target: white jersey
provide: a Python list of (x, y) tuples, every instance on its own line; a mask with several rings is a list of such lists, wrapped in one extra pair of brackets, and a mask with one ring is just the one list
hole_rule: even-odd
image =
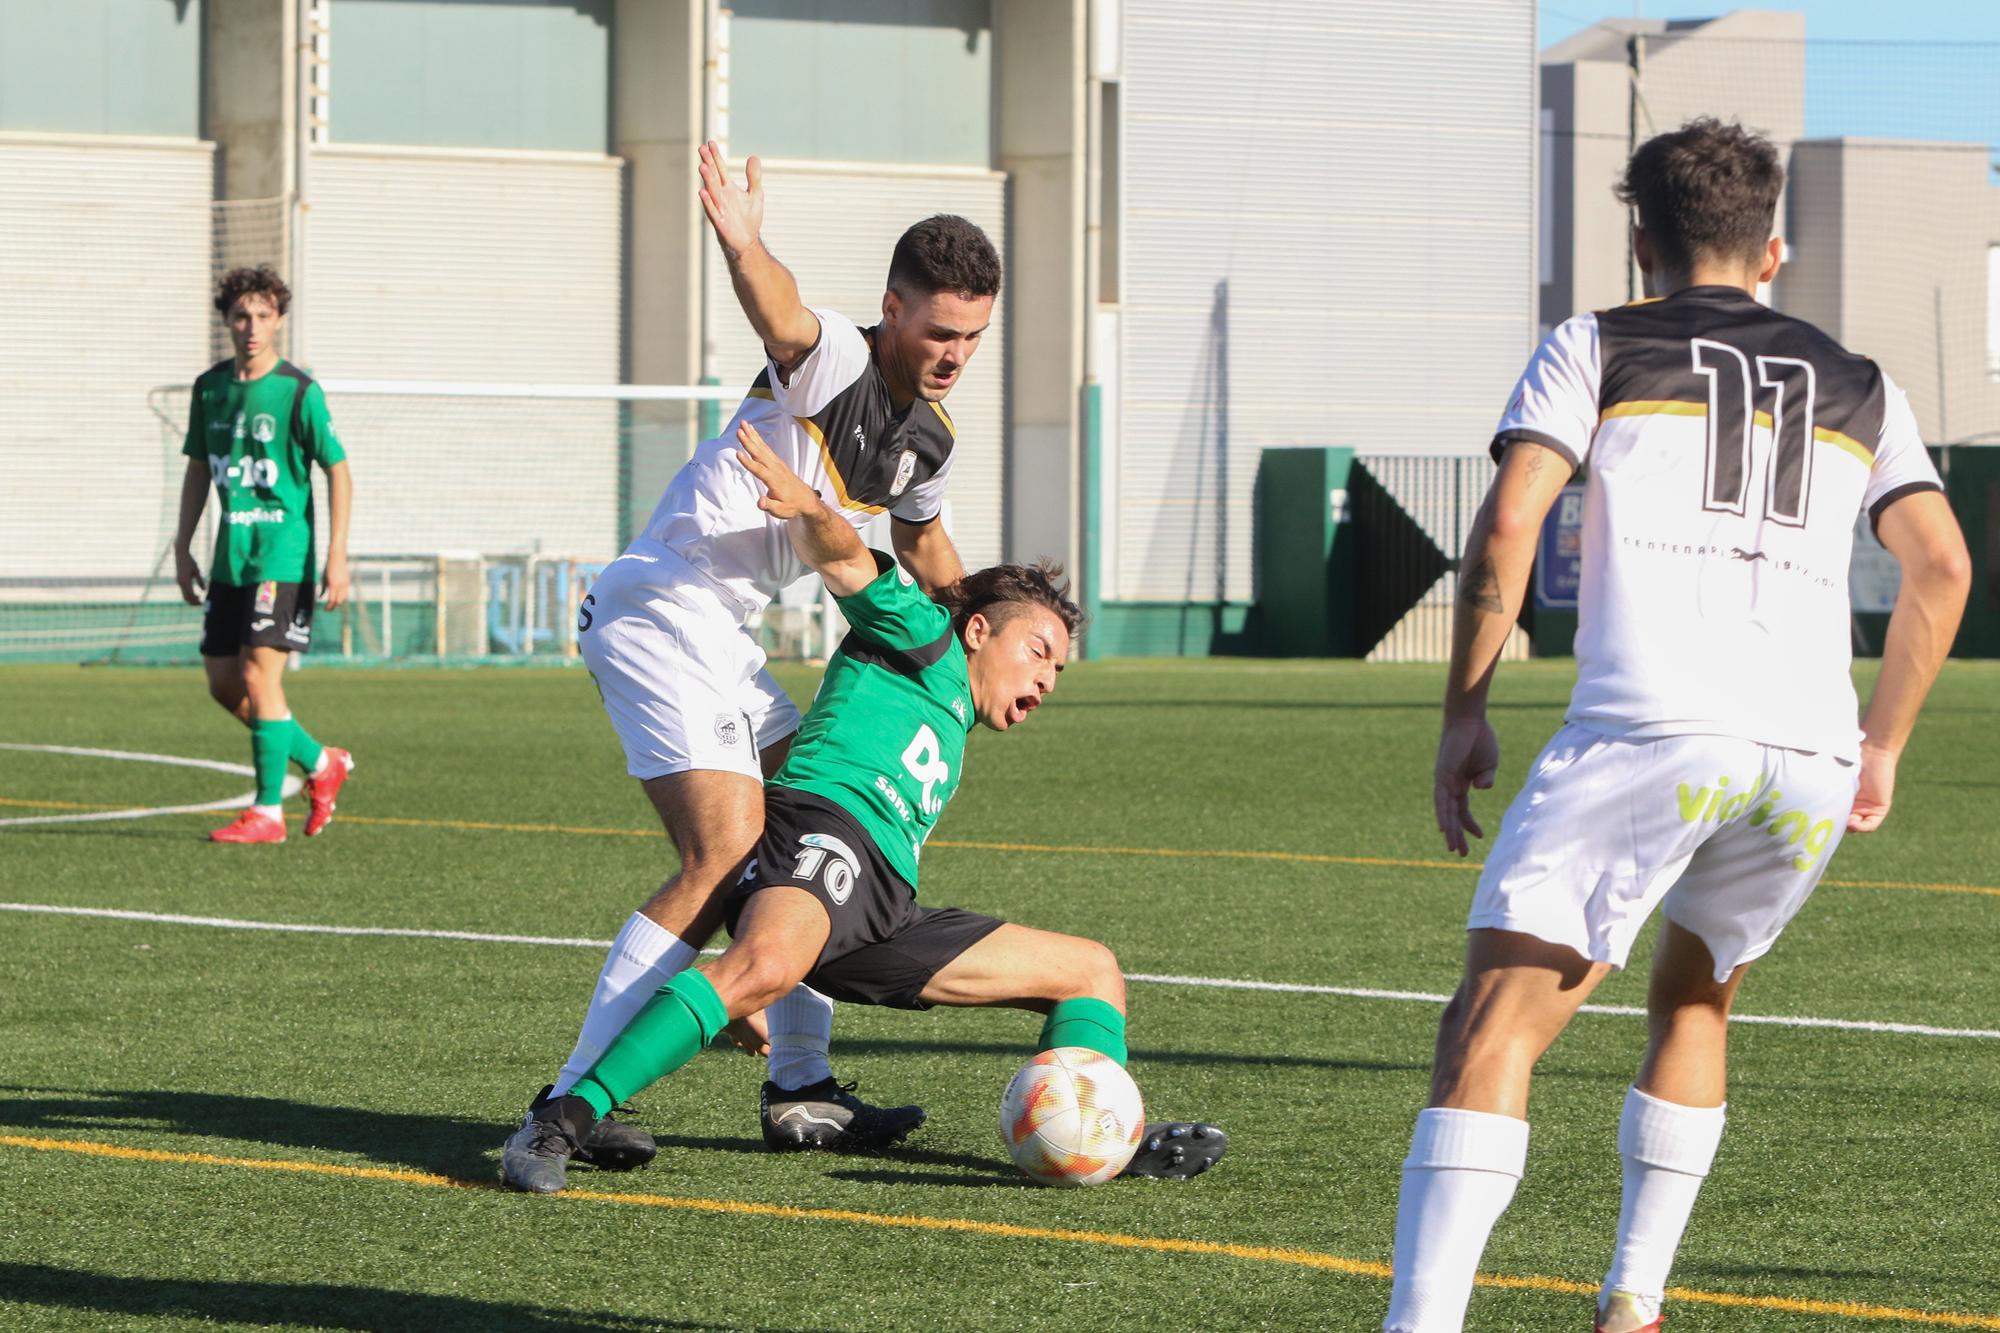
[(1493, 454), (1522, 439), (1548, 446), (1582, 469), (1585, 483), (1576, 683), (1567, 717), (1597, 732), (1636, 737), (1712, 734), (1851, 759), (1858, 756), (1857, 700), (1852, 684), (1848, 569), (1858, 512), (1872, 516), (1910, 492), (1942, 489), (1903, 394), (1874, 363), (1848, 352), (1811, 325), (1768, 309), (1736, 287), (1707, 286), (1568, 320), (1551, 333), (1527, 367), (1496, 433)]
[(690, 569), (744, 617), (764, 607), (782, 587), (811, 572), (793, 550), (784, 525), (757, 507), (764, 490), (737, 458), (736, 425), (749, 420), (786, 464), (858, 528), (883, 511), (912, 522), (927, 522), (939, 514), (956, 437), (942, 406), (919, 398), (898, 411), (872, 355), (873, 330), (865, 333), (837, 312), (814, 310), (821, 328), (817, 344), (786, 377), (776, 365), (767, 366), (720, 437), (702, 442), (673, 480), (627, 555), (656, 558), (663, 550), (678, 558), (651, 566), (684, 577)]

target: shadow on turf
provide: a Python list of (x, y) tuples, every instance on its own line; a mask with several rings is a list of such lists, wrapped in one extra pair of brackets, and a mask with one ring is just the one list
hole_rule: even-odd
[(253, 1325), (278, 1324), (340, 1330), (533, 1330), (537, 1333), (626, 1333), (662, 1329), (700, 1330), (734, 1328), (739, 1326), (594, 1313), (431, 1294), (316, 1283), (234, 1282), (131, 1277), (39, 1265), (0, 1262), (0, 1300), (105, 1314), (179, 1316)]
[(512, 1128), (481, 1119), (403, 1114), (308, 1104), (283, 1099), (188, 1091), (24, 1088), (0, 1084), (0, 1092), (31, 1094), (0, 1099), (0, 1124), (27, 1130), (66, 1131), (70, 1133), (133, 1129), (356, 1154), (378, 1161), (456, 1178), (488, 1178), (494, 1169), (489, 1154)]
[[(0, 1085), (0, 1093), (25, 1093), (29, 1096), (0, 1097), (0, 1127), (73, 1134), (139, 1130), (352, 1154), (457, 1179), (489, 1179), (494, 1172), (493, 1153), (512, 1126), (458, 1117), (412, 1115), (301, 1103), (280, 1099), (211, 1093), (150, 1090), (73, 1090)], [(653, 1132), (662, 1151), (712, 1151), (768, 1155), (761, 1138), (683, 1136), (661, 1133), (641, 1115), (632, 1122)], [(901, 1146), (865, 1158), (990, 1173), (1001, 1165), (993, 1158)]]

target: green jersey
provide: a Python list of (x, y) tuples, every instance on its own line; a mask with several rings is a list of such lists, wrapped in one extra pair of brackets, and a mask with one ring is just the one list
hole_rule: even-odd
[(890, 556), (874, 551), (880, 575), (863, 590), (836, 600), (853, 628), (827, 665), (817, 695), (773, 784), (816, 794), (840, 806), (870, 834), (895, 871), (915, 889), (921, 849), (958, 784), (965, 743), (974, 720), (966, 656), (945, 609), (923, 594)]
[(215, 553), (208, 577), (213, 584), (250, 585), (266, 581), (303, 582), (316, 580), (311, 472), (314, 463), (326, 469), (346, 458), (332, 427), (322, 390), (308, 375), (282, 360), (260, 378), (244, 381), (236, 379), (233, 361), (224, 360), (199, 377), (194, 384), (184, 456), (207, 460), (222, 508)]

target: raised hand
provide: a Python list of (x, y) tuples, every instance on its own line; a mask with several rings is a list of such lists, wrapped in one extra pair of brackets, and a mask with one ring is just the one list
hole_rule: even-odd
[(783, 521), (816, 512), (824, 505), (817, 493), (791, 470), (774, 452), (753, 425), (746, 421), (738, 424), (739, 460), (765, 488), (766, 494), (758, 503), (760, 509)]
[(746, 186), (738, 187), (729, 180), (725, 158), (719, 146), (712, 139), (699, 148), (700, 201), (720, 244), (729, 258), (736, 258), (759, 243), (764, 207), (760, 159), (753, 155), (746, 162)]

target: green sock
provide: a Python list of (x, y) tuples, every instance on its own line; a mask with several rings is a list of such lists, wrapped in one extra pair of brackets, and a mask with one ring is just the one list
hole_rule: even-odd
[(649, 1000), (586, 1074), (571, 1089), (571, 1094), (583, 1097), (601, 1118), (641, 1089), (685, 1065), (717, 1035), (728, 1021), (726, 1009), (715, 989), (701, 973), (690, 970), (678, 974)]
[(262, 806), (278, 806), (282, 803), (284, 779), (291, 749), (291, 735), (295, 725), (290, 719), (276, 720), (253, 718), (250, 723), (256, 786), (255, 804)]
[(1037, 1044), (1037, 1052), (1062, 1047), (1081, 1047), (1095, 1051), (1114, 1060), (1122, 1067), (1127, 1063), (1126, 1019), (1123, 1013), (1109, 1002), (1091, 997), (1081, 997), (1057, 1002), (1048, 1017)]
[(291, 723), (293, 729), (289, 747), (289, 759), (300, 766), (307, 775), (311, 775), (318, 767), (324, 748), (293, 717)]

